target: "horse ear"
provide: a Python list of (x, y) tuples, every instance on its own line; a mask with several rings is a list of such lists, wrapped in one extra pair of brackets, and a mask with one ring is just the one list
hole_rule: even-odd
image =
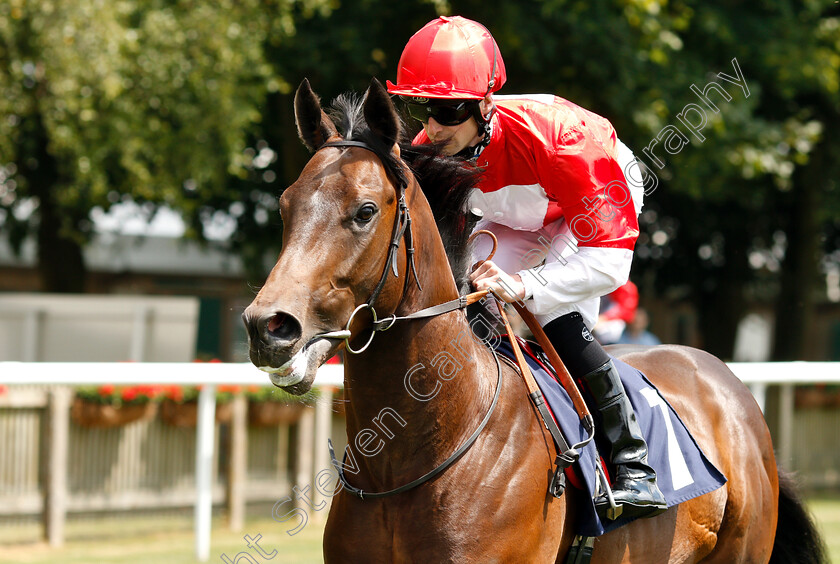
[(308, 79), (304, 79), (295, 93), (294, 104), (296, 123), (299, 135), (305, 146), (313, 152), (319, 148), (331, 137), (338, 134), (337, 130), (332, 121), (322, 109), (319, 98), (311, 88)]
[(375, 134), (389, 147), (393, 146), (399, 138), (400, 132), (400, 122), (399, 117), (388, 93), (381, 83), (374, 77), (367, 91), (364, 106), (364, 117), (371, 131)]

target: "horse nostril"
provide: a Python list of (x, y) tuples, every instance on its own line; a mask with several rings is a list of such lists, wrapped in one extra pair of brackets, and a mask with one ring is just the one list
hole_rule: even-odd
[(300, 338), (302, 331), (300, 323), (292, 316), (281, 312), (276, 314), (269, 319), (267, 326), (267, 330), (268, 334), (276, 339), (284, 341), (295, 341)]

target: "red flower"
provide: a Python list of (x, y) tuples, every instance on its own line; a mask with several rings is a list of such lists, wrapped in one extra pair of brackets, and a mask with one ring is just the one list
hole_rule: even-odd
[(132, 401), (137, 398), (138, 393), (136, 388), (123, 388), (121, 395), (123, 401), (128, 402)]
[(0, 385), (0, 396), (1, 396), (6, 394), (8, 390), (7, 386), (3, 385)]
[(134, 387), (138, 395), (143, 395), (152, 400), (162, 393), (162, 387), (155, 385), (139, 385)]
[(182, 402), (184, 394), (182, 387), (178, 385), (171, 385), (167, 386), (164, 392), (165, 396), (173, 401), (178, 402)]
[(99, 387), (97, 391), (99, 395), (104, 397), (109, 396), (113, 394), (115, 390), (115, 386), (112, 384), (106, 384), (108, 385), (103, 385)]

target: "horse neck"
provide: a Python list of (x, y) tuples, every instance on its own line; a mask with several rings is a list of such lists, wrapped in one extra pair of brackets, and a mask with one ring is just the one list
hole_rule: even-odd
[[(347, 430), (349, 442), (372, 484), (381, 487), (391, 487), (431, 469), (445, 459), (474, 431), (490, 405), (496, 382), (496, 367), (491, 355), (474, 337), (462, 309), (424, 320), (396, 322), (391, 329), (376, 334), (369, 350), (359, 355), (345, 355), (345, 382), (349, 402), (347, 409)], [(456, 298), (458, 294), (430, 209), (422, 196), (410, 204), (414, 227), (417, 270), (422, 290), (411, 280), (397, 310), (397, 315), (404, 315)], [(364, 451), (373, 452), (381, 441), (385, 443), (381, 451), (368, 457)]]

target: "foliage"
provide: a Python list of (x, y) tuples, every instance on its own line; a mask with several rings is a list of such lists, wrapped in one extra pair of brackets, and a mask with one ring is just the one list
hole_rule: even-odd
[(304, 403), (309, 404), (314, 403), (318, 396), (318, 392), (316, 388), (302, 396), (298, 396), (290, 394), (279, 388), (272, 386), (262, 386), (250, 385), (245, 390), (246, 397), (249, 401), (258, 402), (273, 402), (290, 404), (297, 403)]
[(46, 238), (45, 229), (53, 229), (55, 238), (80, 247), (91, 237), (90, 211), (95, 208), (108, 209), (116, 202), (131, 200), (143, 204), (150, 214), (163, 203), (181, 210), (197, 236), (201, 234), (200, 200), (221, 193), (229, 177), (244, 174), (248, 161), (245, 149), (245, 128), (260, 119), (259, 106), (266, 90), (269, 71), (261, 56), (267, 30), (256, 14), (262, 3), (254, 0), (212, 2), (176, 1), (14, 0), (0, 4), (0, 226), (18, 249), (26, 235), (38, 233), (43, 252), (56, 241)]
[[(292, 91), (305, 76), (327, 100), (346, 90), (364, 90), (372, 76), (394, 79), (399, 55), (409, 36), (439, 13), (457, 13), (483, 22), (499, 41), (510, 80), (500, 93), (553, 92), (611, 119), (621, 138), (656, 175), (659, 186), (647, 197), (633, 275), (644, 294), (692, 301), (700, 315), (705, 348), (729, 358), (737, 322), (749, 302), (777, 303), (780, 356), (797, 356), (807, 335), (810, 304), (826, 296), (819, 285), (827, 273), (840, 271), (837, 249), (840, 211), (840, 140), (835, 131), (840, 113), (840, 10), (832, 0), (769, 0), (760, 4), (651, 0), (584, 2), (577, 0), (525, 0), (493, 6), (477, 0), (425, 1), (246, 0), (202, 3), (191, 0), (11, 0), (0, 5), (0, 229), (18, 246), (27, 234), (38, 233), (44, 278), (57, 287), (70, 285), (74, 253), (91, 235), (90, 211), (132, 198), (150, 214), (162, 203), (182, 212), (194, 237), (202, 238), (208, 225), (235, 225), (227, 244), (250, 268), (253, 282), (264, 280), (266, 250), (275, 255), (283, 240), (276, 196), (297, 177), (308, 156), (297, 139), (292, 112)], [(701, 140), (678, 119), (691, 103), (704, 107), (690, 87), (702, 88), (716, 80), (732, 98), (718, 101), (719, 112), (707, 111)], [(671, 125), (687, 138), (678, 151), (665, 152), (661, 138), (655, 148), (663, 167), (642, 153)], [(718, 73), (734, 76), (733, 59), (738, 62), (749, 92), (721, 79)], [(65, 271), (49, 273), (49, 264), (59, 264)]]
[(100, 404), (118, 406), (125, 405), (140, 405), (161, 400), (164, 391), (162, 386), (146, 385), (124, 386), (117, 386), (110, 384), (105, 385), (80, 387), (76, 389), (76, 396), (89, 402)]
[[(168, 385), (163, 387), (162, 398), (178, 403), (196, 402), (204, 386), (192, 386)], [(216, 386), (216, 402), (220, 404), (231, 402), (237, 396), (243, 393), (243, 386), (221, 384)]]

